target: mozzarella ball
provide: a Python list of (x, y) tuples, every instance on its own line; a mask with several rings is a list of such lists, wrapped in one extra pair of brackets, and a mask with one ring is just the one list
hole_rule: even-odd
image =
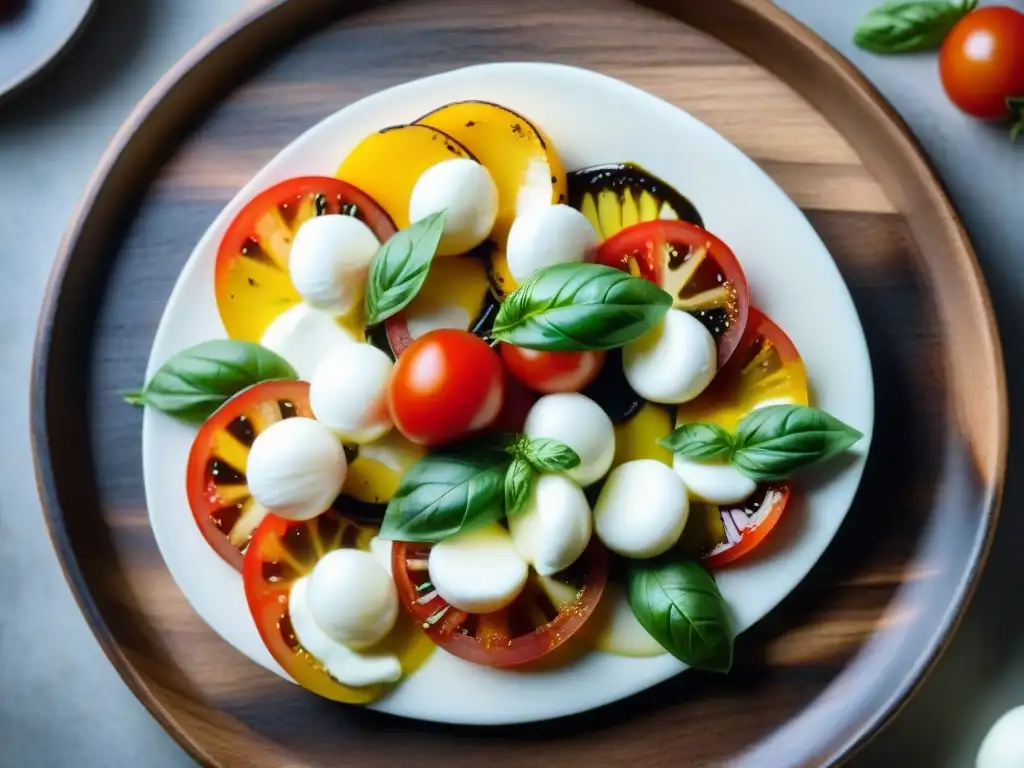
[(532, 208), (515, 219), (509, 232), (506, 249), (508, 268), (516, 282), (522, 283), (534, 272), (542, 268), (565, 262), (583, 262), (598, 243), (598, 237), (593, 227), (584, 215), (568, 205), (557, 204), (548, 206)]
[(694, 399), (711, 383), (717, 371), (717, 352), (714, 338), (701, 322), (682, 310), (670, 309), (663, 320), (649, 332), (622, 347), (622, 360), (625, 377), (636, 393), (649, 401), (670, 404), (679, 404)]
[(327, 553), (317, 563), (310, 578), (307, 594), (307, 604), (316, 622), (326, 634), (334, 640), (354, 650), (361, 650), (377, 644), (391, 631), (397, 619), (399, 607), (396, 587), (391, 577), (373, 554), (350, 548), (341, 548)]
[(689, 515), (689, 506), (686, 491), (681, 479), (671, 468), (652, 458), (627, 462), (617, 467), (610, 473), (594, 507), (594, 530), (602, 542), (613, 552), (629, 558), (650, 558), (663, 553), (675, 545), (682, 533)]
[(588, 502), (580, 486), (574, 481), (560, 474), (542, 474), (534, 480), (528, 502), (523, 511), (508, 518), (508, 528), (517, 549), (526, 561), (542, 576), (551, 576), (567, 568), (580, 557), (588, 545), (592, 532), (592, 513)]
[(615, 451), (615, 436), (612, 422), (600, 406), (588, 397), (578, 393), (559, 393), (544, 396), (535, 403), (527, 415), (524, 431), (530, 439), (547, 438), (558, 440), (571, 448), (580, 456), (581, 464), (565, 473), (583, 487), (588, 486), (603, 477), (611, 466)]
[(345, 685), (359, 687), (397, 682), (402, 676), (401, 662), (395, 654), (385, 651), (361, 651), (350, 648), (327, 634), (317, 622), (309, 605), (308, 592), (312, 577), (297, 579), (290, 592), (288, 602), (289, 619), (296, 638), (303, 649), (308, 653), (335, 679)]
[(261, 338), (260, 344), (282, 356), (296, 371), (300, 380), (310, 381), (320, 363), (334, 350), (357, 341), (354, 336), (343, 328), (333, 315), (313, 308), (304, 303), (290, 308), (274, 319)]
[(329, 508), (341, 491), (347, 472), (347, 463), (343, 447), (334, 434), (324, 425), (313, 419), (302, 417), (292, 417), (272, 424), (257, 436), (251, 447), (246, 466), (246, 474), (250, 493), (256, 501), (272, 513), (289, 520), (304, 520), (313, 518)]
[(1005, 713), (991, 728), (983, 740), (976, 759), (976, 768), (1019, 768), (1024, 765), (1024, 706), (1019, 706)]
[(367, 225), (352, 216), (342, 215), (325, 215), (311, 218), (300, 227), (294, 238), (289, 259), (291, 282), (307, 303), (313, 307), (335, 315), (346, 314), (361, 305), (370, 262), (380, 247), (380, 242)]
[(745, 500), (756, 490), (757, 483), (730, 464), (718, 462), (700, 462), (687, 459), (678, 454), (673, 457), (673, 468), (683, 481), (690, 497), (717, 505), (736, 504)]
[(387, 403), (387, 387), (394, 363), (384, 352), (367, 343), (355, 343), (341, 347), (324, 359), (317, 369), (310, 383), (310, 406), (315, 417), (346, 443), (365, 443), (378, 439), (392, 429), (393, 425)]
[(431, 583), (443, 599), (455, 608), (472, 613), (486, 613), (500, 610), (513, 602), (525, 586), (529, 570), (526, 562), (517, 550), (507, 530), (496, 524), (440, 542), (432, 547), (428, 559), (428, 569)]
[(497, 218), (499, 202), (497, 188), (488, 170), (476, 161), (465, 158), (458, 158), (441, 162), (428, 168), (418, 179), (411, 193), (409, 218), (413, 223), (440, 211), (445, 211), (444, 231), (435, 255), (441, 256), (464, 254), (482, 243), (489, 235)]

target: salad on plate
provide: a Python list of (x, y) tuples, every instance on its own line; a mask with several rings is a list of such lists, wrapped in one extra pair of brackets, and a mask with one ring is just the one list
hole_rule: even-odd
[(695, 204), (659, 177), (622, 158), (567, 172), (556, 146), (540, 126), (509, 108), (479, 100), (443, 105), (413, 122), (372, 132), (339, 162), (335, 176), (300, 176), (272, 185), (251, 198), (231, 222), (219, 245), (212, 285), (226, 336), (186, 348), (166, 361), (130, 400), (195, 428), (184, 484), (194, 522), (208, 546), (240, 574), (252, 620), (269, 653), (295, 681), (323, 697), (355, 704), (370, 703), (416, 672), (438, 650), (466, 663), (533, 674), (597, 652), (639, 657), (670, 654), (693, 668), (724, 673), (732, 666), (735, 631), (715, 575), (754, 553), (770, 537), (800, 488), (802, 469), (831, 461), (861, 440), (862, 433), (814, 405), (802, 355), (784, 330), (752, 302), (740, 254), (706, 228)]

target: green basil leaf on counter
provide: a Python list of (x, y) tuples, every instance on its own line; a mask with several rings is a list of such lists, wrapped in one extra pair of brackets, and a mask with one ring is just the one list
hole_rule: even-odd
[(534, 476), (534, 470), (528, 462), (521, 458), (517, 458), (512, 461), (505, 476), (504, 483), (505, 510), (507, 516), (515, 515), (522, 511), (529, 499)]
[(628, 601), (635, 617), (648, 633), (673, 656), (696, 669), (724, 673), (730, 671), (733, 660), (734, 634), (726, 604), (712, 576), (697, 563), (679, 560), (677, 556), (665, 556), (651, 560), (633, 560), (628, 562), (627, 579)]
[(606, 350), (622, 346), (646, 333), (666, 314), (672, 303), (672, 296), (651, 282), (610, 267), (591, 263), (562, 263), (538, 270), (506, 298), (499, 308), (491, 334), (494, 339), (529, 349), (565, 351), (578, 350)]
[(520, 455), (535, 469), (542, 472), (557, 472), (564, 471), (578, 467), (581, 463), (581, 459), (577, 452), (562, 442), (549, 438), (539, 438), (528, 442), (522, 447)]
[(1010, 112), (1013, 123), (1010, 130), (1010, 138), (1011, 142), (1015, 142), (1024, 129), (1024, 95), (1016, 97), (1007, 97), (1006, 102), (1007, 107)]
[(477, 529), (501, 519), (505, 514), (505, 477), (512, 460), (501, 443), (480, 441), (462, 444), (457, 447), (429, 454), (412, 466), (404, 475), (386, 510), (380, 532), (381, 538), (402, 541), (435, 542)]
[(364, 305), (365, 321), (367, 325), (375, 325), (404, 309), (415, 297), (424, 283), (444, 229), (445, 212), (441, 211), (426, 217), (397, 232), (380, 248), (371, 261), (365, 290)]
[(868, 12), (854, 32), (853, 41), (861, 48), (880, 54), (913, 52), (937, 49), (956, 22), (978, 5), (977, 0), (939, 0), (909, 1), (899, 0), (884, 4)]
[(141, 390), (124, 394), (125, 401), (131, 404), (151, 407), (187, 424), (200, 424), (235, 394), (255, 384), (269, 380), (298, 379), (294, 368), (278, 354), (258, 344), (244, 341), (222, 339), (203, 342), (178, 353), (165, 362)]
[(758, 481), (767, 481), (783, 479), (793, 474), (796, 470), (825, 461), (847, 450), (863, 437), (862, 433), (823, 411), (812, 407), (800, 405), (774, 405), (755, 409), (740, 422), (734, 442), (732, 462), (741, 472)]
[(733, 448), (733, 437), (727, 430), (717, 424), (704, 422), (695, 422), (682, 425), (656, 443), (675, 453), (689, 459), (699, 461), (715, 459), (731, 455)]

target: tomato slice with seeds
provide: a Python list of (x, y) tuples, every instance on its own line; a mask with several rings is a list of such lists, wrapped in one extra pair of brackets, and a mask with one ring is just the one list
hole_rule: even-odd
[(776, 526), (787, 508), (791, 494), (790, 486), (783, 483), (761, 484), (749, 498), (740, 504), (721, 507), (703, 502), (691, 501), (690, 516), (679, 544), (683, 551), (697, 558), (710, 570), (718, 569), (736, 561), (748, 554), (761, 544)]
[(186, 471), (186, 489), (192, 513), (205, 539), (222, 558), (238, 570), (242, 569), (242, 556), (254, 531), (268, 512), (250, 495), (245, 472), (249, 450), (258, 435), (273, 423), (295, 416), (313, 417), (309, 402), (309, 383), (297, 381), (269, 381), (253, 385), (232, 397), (204, 422), (192, 443)]
[(245, 205), (232, 222), (220, 244), (215, 267), (215, 290), (219, 313), (230, 338), (258, 342), (271, 322), (284, 311), (300, 302), (301, 298), (291, 283), (288, 268), (292, 238), (304, 222), (317, 215), (338, 214), (352, 215), (364, 222), (383, 244), (397, 229), (388, 214), (371, 198), (355, 186), (331, 177), (308, 176), (290, 179), (266, 189)]
[[(809, 394), (806, 371), (798, 350), (785, 332), (766, 315), (755, 307), (750, 307), (746, 328), (736, 351), (727, 367), (720, 372), (709, 389), (693, 401), (681, 405), (677, 410), (676, 425), (702, 421), (715, 423), (733, 432), (743, 417), (759, 406), (774, 403), (809, 404)], [(680, 543), (684, 550), (697, 557), (710, 569), (719, 568), (740, 559), (758, 546), (775, 527), (787, 508), (791, 495), (791, 487), (785, 483), (760, 484), (752, 496), (740, 505), (720, 506), (702, 502), (691, 503), (690, 517)]]
[(597, 262), (628, 272), (654, 282), (672, 295), (674, 307), (688, 312), (698, 318), (716, 338), (719, 369), (725, 365), (738, 345), (746, 324), (749, 301), (747, 281), (739, 262), (730, 248), (716, 236), (696, 225), (680, 220), (657, 220), (637, 224), (622, 230), (601, 245), (596, 256)]
[(551, 577), (541, 577), (532, 570), (524, 591), (507, 608), (489, 614), (472, 614), (453, 608), (432, 588), (427, 565), (432, 544), (395, 542), (392, 553), (392, 567), (401, 604), (434, 643), (455, 656), (475, 664), (503, 668), (520, 666), (535, 662), (553, 652), (583, 627), (600, 601), (608, 577), (610, 554), (595, 538), (580, 558), (566, 570)]
[[(257, 530), (245, 555), (242, 573), (247, 602), (261, 638), (273, 657), (300, 685), (317, 694), (336, 701), (357, 704), (365, 704), (379, 697), (387, 687), (382, 685), (354, 688), (338, 682), (298, 642), (289, 617), (289, 602), (291, 590), (296, 581), (309, 575), (321, 557), (337, 548), (356, 548), (367, 551), (376, 528), (358, 525), (336, 510), (330, 510), (313, 519), (305, 521), (290, 521), (268, 514)], [(400, 614), (398, 622), (388, 637), (371, 650), (393, 652), (401, 662), (403, 674), (410, 674), (428, 659), (434, 647), (408, 618)]]

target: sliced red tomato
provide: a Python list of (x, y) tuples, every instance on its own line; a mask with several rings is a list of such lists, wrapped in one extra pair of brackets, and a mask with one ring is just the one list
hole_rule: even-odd
[(550, 351), (534, 350), (503, 343), (500, 347), (501, 357), (507, 369), (518, 379), (529, 388), (541, 393), (578, 392), (593, 382), (601, 370), (606, 354), (602, 351)]
[[(743, 417), (759, 406), (776, 402), (784, 402), (807, 405), (809, 400), (806, 370), (796, 347), (782, 329), (758, 309), (750, 306), (747, 324), (742, 338), (728, 366), (720, 372), (709, 389), (693, 401), (681, 405), (677, 410), (676, 425), (694, 422), (713, 422), (733, 432)], [(790, 486), (784, 483), (762, 484), (743, 504), (720, 507), (705, 503), (692, 503), (689, 520), (681, 544), (684, 549), (701, 558), (709, 568), (721, 567), (749, 553), (765, 539), (783, 515), (790, 497)]]
[(235, 395), (206, 420), (193, 441), (187, 466), (186, 487), (192, 513), (204, 537), (221, 557), (238, 570), (242, 569), (242, 557), (253, 533), (268, 512), (250, 495), (245, 472), (249, 450), (258, 435), (273, 423), (295, 416), (312, 417), (309, 401), (309, 383), (296, 381), (270, 381), (257, 384)]
[(301, 298), (291, 283), (288, 264), (293, 237), (303, 223), (314, 216), (328, 214), (345, 214), (354, 216), (364, 222), (383, 244), (397, 231), (391, 219), (375, 201), (356, 187), (334, 178), (310, 176), (293, 178), (266, 189), (246, 204), (230, 225), (219, 247), (215, 271), (215, 289), (219, 313), (230, 338), (258, 342), (271, 322), (288, 308), (299, 303)]
[(698, 318), (716, 338), (719, 369), (725, 365), (738, 345), (746, 324), (749, 301), (747, 281), (739, 262), (730, 248), (716, 236), (696, 225), (680, 220), (656, 220), (629, 226), (607, 240), (598, 248), (596, 262), (626, 271), (654, 282), (672, 295), (674, 307), (688, 312)]
[(503, 405), (505, 376), (499, 356), (486, 342), (466, 331), (451, 329), (433, 330), (413, 342), (396, 361), (388, 386), (388, 405), (396, 427), (411, 442), (423, 445), (437, 445), (450, 442), (485, 429), (494, 423)]
[(515, 667), (535, 662), (554, 651), (584, 626), (598, 604), (607, 581), (610, 557), (608, 551), (595, 539), (580, 558), (566, 570), (549, 578), (541, 577), (532, 571), (526, 587), (517, 599), (507, 608), (489, 614), (472, 614), (453, 608), (432, 588), (428, 570), (428, 559), (432, 545), (424, 543), (395, 543), (392, 555), (392, 566), (401, 604), (413, 619), (422, 626), (427, 636), (446, 651), (469, 662), (494, 667)]
[(721, 507), (701, 502), (691, 503), (691, 514), (679, 545), (687, 552), (700, 559), (707, 568), (714, 570), (734, 562), (752, 551), (763, 542), (782, 517), (787, 507), (791, 491), (787, 484), (762, 484), (751, 497), (741, 504)]
[[(367, 550), (376, 529), (355, 524), (336, 511), (331, 510), (309, 521), (289, 521), (269, 514), (260, 525), (245, 556), (242, 574), (247, 602), (261, 638), (275, 660), (302, 686), (324, 697), (341, 702), (361, 704), (373, 701), (385, 688), (379, 685), (355, 688), (339, 683), (301, 646), (292, 628), (289, 613), (290, 592), (296, 581), (309, 575), (320, 558), (329, 552), (343, 547)], [(379, 648), (394, 653), (400, 658), (404, 674), (410, 673), (428, 658), (432, 649), (412, 622), (401, 620)]]

